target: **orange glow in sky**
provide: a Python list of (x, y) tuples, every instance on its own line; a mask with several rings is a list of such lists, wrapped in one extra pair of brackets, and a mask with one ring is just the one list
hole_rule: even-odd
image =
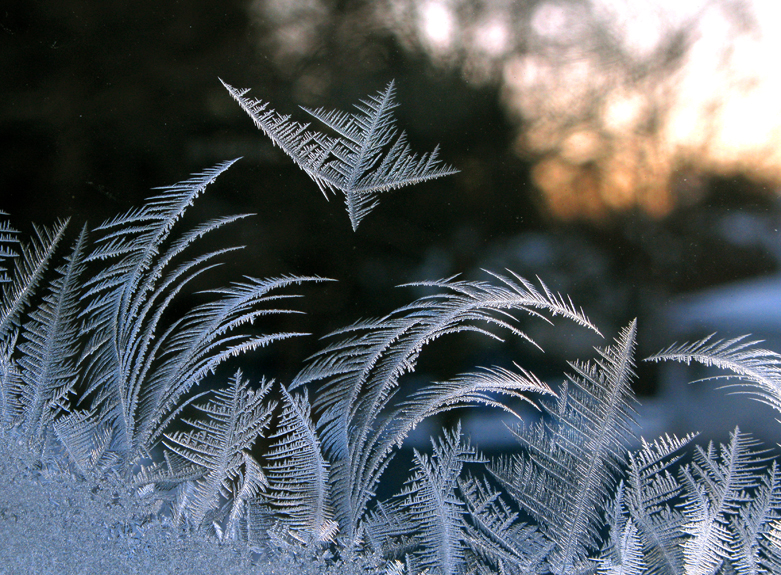
[[(371, 4), (374, 24), (394, 33), (405, 50), (425, 52), (435, 66), (460, 69), (467, 83), (498, 85), (504, 109), (517, 126), (515, 149), (519, 156), (534, 163), (533, 177), (551, 213), (563, 218), (602, 218), (614, 212), (638, 207), (657, 217), (668, 213), (692, 187), (678, 185), (690, 174), (741, 175), (781, 189), (781, 68), (777, 62), (781, 49), (781, 0), (589, 0), (544, 0), (535, 4), (522, 0), (495, 0), (479, 3), (468, 0), (379, 0)], [(315, 44), (319, 24), (331, 8), (324, 0), (255, 0), (261, 17), (275, 21), (280, 64), (286, 67), (290, 55), (301, 53)]]

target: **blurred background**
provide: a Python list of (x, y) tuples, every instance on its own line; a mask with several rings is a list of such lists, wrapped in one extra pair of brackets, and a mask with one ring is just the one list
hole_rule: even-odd
[[(214, 238), (220, 245), (242, 244), (247, 247), (202, 286), (210, 288), (247, 275), (320, 274), (340, 281), (306, 288), (296, 305), (308, 315), (283, 318), (263, 326), (313, 333), (247, 357), (255, 373), (289, 381), (326, 333), (362, 318), (383, 315), (423, 294), (397, 284), (458, 274), (467, 279), (488, 279), (480, 268), (542, 278), (553, 290), (568, 294), (605, 333), (605, 341), (557, 320), (555, 328), (524, 318), (522, 327), (542, 345), (544, 354), (518, 340), (498, 343), (466, 337), (443, 340), (422, 354), (417, 379), (441, 379), (483, 365), (520, 363), (554, 385), (561, 382), (567, 360), (593, 358), (593, 345), (605, 345), (636, 316), (639, 321), (638, 358), (715, 331), (724, 338), (749, 333), (781, 353), (781, 202), (781, 74), (777, 62), (781, 47), (781, 4), (772, 0), (234, 0), (39, 1), (7, 0), (0, 11), (0, 205), (20, 231), (70, 216), (73, 234), (85, 220), (93, 226), (142, 202), (153, 187), (169, 185), (224, 160), (244, 156), (192, 209), (192, 220), (239, 212), (258, 214)], [(457, 175), (389, 193), (353, 234), (340, 197), (326, 201), (313, 183), (261, 134), (219, 83), (218, 77), (302, 121), (299, 105), (344, 110), (396, 79), (398, 122), (419, 154), (440, 144), (442, 160), (462, 170)], [(778, 424), (771, 409), (742, 397), (731, 398), (711, 384), (685, 385), (706, 372), (683, 366), (638, 364), (643, 436), (698, 430), (721, 441), (736, 424), (766, 440), (779, 441)], [(464, 424), (477, 443), (506, 441), (494, 412)], [(192, 305), (196, 295), (181, 297), (181, 306)]]

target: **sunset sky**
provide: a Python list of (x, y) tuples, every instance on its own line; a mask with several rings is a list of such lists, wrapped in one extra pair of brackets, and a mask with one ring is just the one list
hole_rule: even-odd
[[(781, 183), (781, 74), (776, 61), (781, 49), (781, 38), (776, 29), (781, 21), (781, 3), (763, 0), (692, 0), (639, 2), (631, 0), (551, 1), (538, 2), (442, 0), (388, 0), (374, 3), (371, 14), (361, 14), (395, 35), (406, 49), (423, 53), (440, 68), (459, 69), (467, 83), (498, 85), (506, 114), (517, 122), (516, 154), (535, 163), (533, 175), (552, 213), (564, 219), (583, 217), (598, 219), (613, 209), (619, 211), (638, 206), (655, 217), (667, 214), (677, 203), (697, 201), (699, 174), (742, 175), (773, 188)], [(280, 61), (293, 60), (317, 42), (318, 22), (329, 10), (317, 0), (255, 2), (253, 9), (259, 17), (276, 20), (276, 53)]]

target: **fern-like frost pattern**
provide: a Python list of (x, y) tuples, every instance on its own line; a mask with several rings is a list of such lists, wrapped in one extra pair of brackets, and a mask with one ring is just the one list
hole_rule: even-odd
[[(197, 253), (198, 240), (249, 215), (220, 216), (191, 226), (182, 220), (187, 209), (237, 160), (233, 159), (161, 190), (143, 204), (88, 231), (85, 225), (64, 255), (59, 255), (68, 222), (34, 228), (33, 238), (25, 241), (0, 210), (0, 442), (26, 446), (46, 472), (65, 472), (96, 482), (112, 480), (160, 502), (163, 523), (185, 525), (223, 541), (241, 541), (288, 573), (370, 573), (376, 575), (577, 575), (752, 575), (781, 573), (781, 472), (772, 454), (736, 427), (726, 445), (695, 446), (691, 459), (684, 455), (697, 436), (641, 438), (634, 392), (637, 323), (633, 321), (589, 362), (573, 361), (562, 386), (551, 385), (518, 363), (481, 367), (408, 391), (405, 380), (430, 342), (465, 333), (500, 341), (510, 336), (538, 346), (523, 328), (523, 321), (563, 318), (601, 336), (598, 329), (570, 299), (508, 270), (479, 281), (450, 278), (407, 285), (428, 294), (382, 317), (358, 321), (333, 333), (289, 383), (222, 373), (234, 358), (306, 333), (262, 331), (265, 316), (301, 313), (286, 306), (292, 286), (327, 281), (317, 276), (246, 277), (194, 295), (202, 300), (178, 316), (173, 304), (195, 279), (210, 275), (239, 245)], [(438, 150), (417, 157), (394, 125), (395, 85), (360, 102), (353, 113), (303, 109), (329, 131), (320, 133), (222, 83), (259, 128), (326, 192), (343, 193), (353, 230), (377, 204), (379, 193), (457, 172), (437, 159)], [(519, 401), (540, 408), (542, 419), (510, 428), (521, 447), (516, 455), (485, 458), (462, 435), (460, 424), (431, 442), (431, 454), (415, 450), (411, 477), (397, 495), (378, 501), (377, 491), (410, 432), (423, 421), (461, 408), (486, 408), (520, 421)], [(746, 338), (710, 338), (667, 348), (646, 360), (697, 362), (724, 372), (712, 378), (781, 412), (781, 356)]]
[(362, 219), (378, 205), (377, 194), (432, 179), (457, 173), (453, 167), (441, 164), (438, 158), (438, 148), (419, 157), (412, 152), (404, 132), (398, 133), (392, 111), (396, 107), (394, 82), (390, 82), (384, 90), (360, 102), (355, 113), (302, 108), (307, 113), (330, 129), (335, 136), (307, 129), (309, 125), (290, 120), (290, 116), (281, 115), (260, 100), (245, 98), (246, 90), (239, 90), (224, 82), (224, 86), (259, 128), (307, 174), (327, 197), (326, 191), (338, 191), (343, 193), (352, 228), (356, 230)]

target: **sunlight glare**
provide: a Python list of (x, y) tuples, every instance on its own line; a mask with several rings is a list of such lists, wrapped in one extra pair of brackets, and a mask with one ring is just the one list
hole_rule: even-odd
[(444, 2), (438, 1), (431, 1), (424, 4), (421, 9), (420, 28), (421, 32), (426, 44), (437, 50), (446, 50), (452, 45), (455, 25), (452, 12)]
[(486, 54), (493, 57), (501, 56), (507, 51), (509, 44), (509, 34), (506, 24), (499, 20), (494, 20), (485, 22), (478, 26), (475, 32), (474, 39), (477, 48)]

